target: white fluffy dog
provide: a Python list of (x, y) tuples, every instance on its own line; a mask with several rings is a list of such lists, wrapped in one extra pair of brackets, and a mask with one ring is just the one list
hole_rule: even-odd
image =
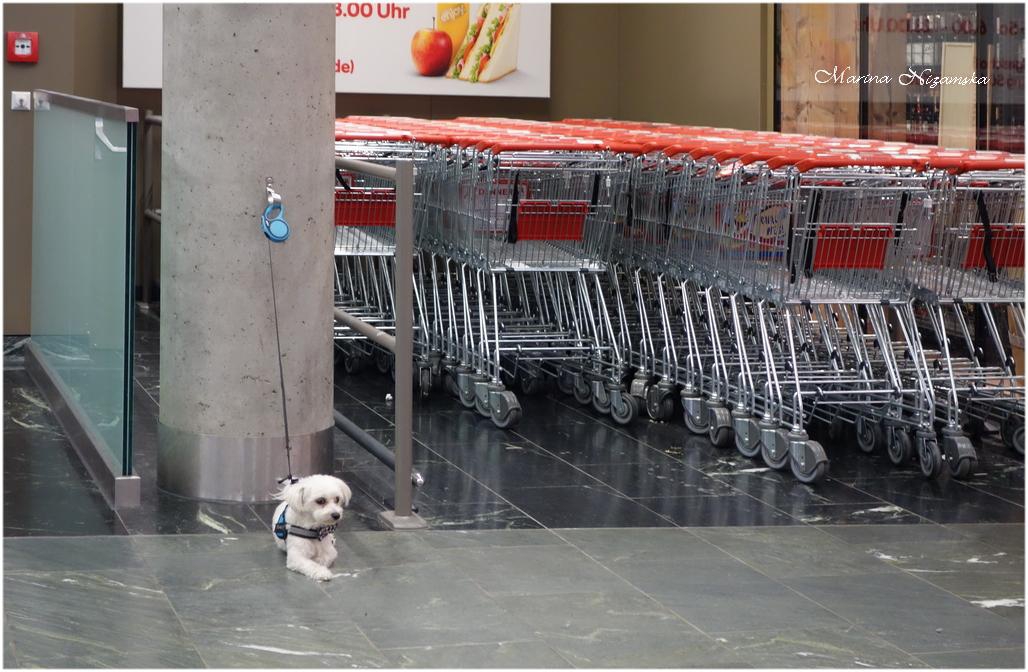
[(339, 478), (327, 475), (312, 475), (286, 485), (274, 496), (283, 502), (276, 508), (272, 522), (278, 548), (287, 553), (287, 568), (317, 580), (328, 581), (334, 576), (329, 569), (336, 557), (334, 530), (352, 496), (350, 487)]

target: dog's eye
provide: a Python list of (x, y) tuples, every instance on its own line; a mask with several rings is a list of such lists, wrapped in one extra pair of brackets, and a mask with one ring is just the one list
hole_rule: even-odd
[(339, 503), (340, 499), (339, 497), (335, 497), (334, 500), (335, 503)]
[(317, 505), (322, 506), (326, 503), (326, 499), (324, 498), (319, 498), (315, 501)]

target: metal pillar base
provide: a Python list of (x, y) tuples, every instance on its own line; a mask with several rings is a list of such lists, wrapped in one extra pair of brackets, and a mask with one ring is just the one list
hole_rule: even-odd
[(426, 521), (417, 514), (412, 513), (410, 516), (397, 516), (393, 510), (386, 510), (378, 513), (378, 520), (388, 527), (391, 530), (408, 530), (427, 529), (428, 525)]
[[(158, 486), (163, 490), (188, 498), (249, 502), (272, 502), (278, 479), (287, 475), (284, 437), (225, 437), (206, 435), (176, 429), (160, 423), (159, 427)], [(290, 436), (292, 469), (295, 476), (333, 473), (333, 436), (334, 426), (330, 426), (312, 434)]]

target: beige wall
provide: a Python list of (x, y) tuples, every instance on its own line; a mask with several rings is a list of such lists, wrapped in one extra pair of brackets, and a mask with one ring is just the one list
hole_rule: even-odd
[(766, 91), (773, 83), (767, 66), (765, 36), (772, 7), (755, 4), (718, 4), (670, 5), (646, 4), (642, 5), (620, 5), (620, 69), (618, 75), (618, 116), (622, 118), (753, 129), (764, 128), (768, 116)]
[[(530, 118), (604, 117), (751, 128), (769, 128), (770, 59), (769, 47), (770, 5), (685, 5), (553, 4), (552, 9), (551, 98), (544, 99), (429, 96), (337, 95), (337, 114), (392, 114), (442, 118), (463, 115), (499, 115)], [(8, 5), (4, 7), (4, 30), (31, 30), (41, 32), (41, 61), (34, 66), (5, 64), (4, 117), (4, 333), (28, 334), (31, 266), (31, 164), (32, 114), (9, 111), (10, 91), (48, 88), (160, 112), (160, 92), (120, 88), (120, 9), (118, 5)]]
[(2, 102), (4, 110), (4, 275), (4, 334), (25, 334), (29, 332), (29, 303), (31, 274), (32, 176), (32, 113), (10, 111), (10, 92), (49, 89), (113, 101), (116, 94), (119, 44), (118, 9), (117, 5), (51, 5), (7, 4), (4, 8), (4, 31), (35, 31), (40, 33), (40, 61), (33, 65), (4, 63), (4, 89)]

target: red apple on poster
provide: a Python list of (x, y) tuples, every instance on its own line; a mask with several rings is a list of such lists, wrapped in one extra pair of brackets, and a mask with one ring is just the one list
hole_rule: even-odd
[(453, 49), (451, 38), (447, 32), (433, 29), (420, 29), (415, 34), (411, 43), (411, 54), (413, 62), (421, 76), (442, 76), (449, 67)]

